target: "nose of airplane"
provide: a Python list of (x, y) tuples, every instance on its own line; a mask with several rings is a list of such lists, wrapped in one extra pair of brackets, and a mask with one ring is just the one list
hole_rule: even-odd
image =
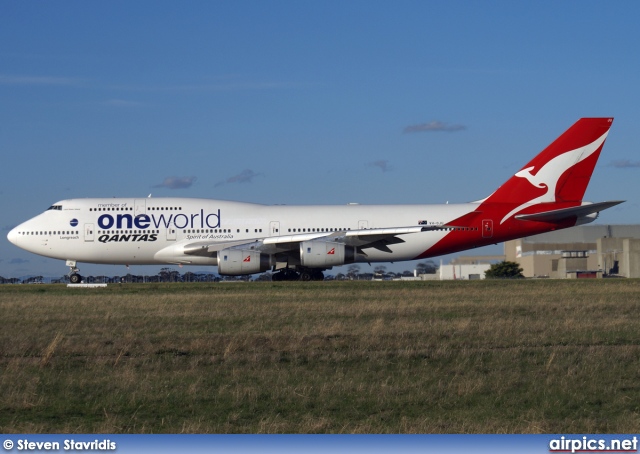
[(13, 228), (8, 234), (7, 237), (10, 242), (15, 245), (17, 245), (18, 239), (18, 233), (17, 228)]

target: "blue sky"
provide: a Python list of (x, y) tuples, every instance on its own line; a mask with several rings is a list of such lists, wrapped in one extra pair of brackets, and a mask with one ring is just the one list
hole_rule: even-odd
[[(270, 204), (419, 203), (465, 202), (485, 197), (579, 118), (585, 116), (614, 116), (614, 124), (585, 198), (594, 201), (625, 199), (627, 203), (603, 212), (597, 223), (638, 223), (640, 161), (637, 130), (640, 123), (640, 29), (637, 25), (640, 9), (638, 2), (554, 1), (519, 2), (507, 1), (350, 1), (346, 2), (256, 1), (220, 2), (112, 1), (20, 2), (0, 0), (0, 149), (2, 154), (0, 277), (40, 274), (58, 276), (67, 272), (64, 263), (23, 252), (5, 240), (8, 230), (59, 200), (80, 197), (121, 197), (168, 196), (217, 198)], [(83, 265), (82, 272), (124, 274), (124, 267)]]

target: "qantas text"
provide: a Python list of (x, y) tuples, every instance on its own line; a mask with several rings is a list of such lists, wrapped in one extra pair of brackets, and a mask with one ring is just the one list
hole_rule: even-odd
[(202, 208), (199, 213), (191, 214), (178, 213), (176, 214), (143, 214), (134, 217), (132, 214), (118, 214), (114, 216), (110, 214), (103, 214), (98, 219), (98, 224), (99, 228), (104, 230), (115, 229), (132, 229), (134, 228), (142, 230), (149, 228), (156, 229), (174, 227), (178, 229), (219, 228), (221, 224), (221, 213), (220, 209), (212, 213), (205, 213)]
[(112, 242), (124, 242), (147, 241), (152, 242), (157, 240), (157, 234), (123, 234), (119, 235), (101, 235), (97, 240), (103, 243)]

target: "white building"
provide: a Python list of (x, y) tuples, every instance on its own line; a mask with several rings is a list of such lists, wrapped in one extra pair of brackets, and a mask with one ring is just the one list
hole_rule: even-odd
[(468, 264), (462, 263), (452, 263), (450, 264), (441, 264), (439, 270), (439, 276), (440, 280), (470, 280), (485, 279), (485, 271), (490, 268), (491, 264), (487, 263)]

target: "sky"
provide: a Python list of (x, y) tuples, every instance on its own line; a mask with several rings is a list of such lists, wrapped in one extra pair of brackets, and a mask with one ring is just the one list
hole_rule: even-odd
[[(593, 201), (624, 200), (628, 202), (603, 212), (596, 223), (627, 224), (640, 222), (640, 163), (638, 129), (640, 122), (640, 29), (637, 25), (640, 3), (633, 1), (361, 1), (152, 1), (66, 2), (0, 0), (0, 154), (3, 158), (0, 185), (0, 277), (32, 275), (61, 276), (69, 271), (63, 262), (30, 254), (7, 242), (7, 231), (63, 199), (89, 197), (200, 197), (271, 204), (422, 203), (463, 202), (485, 198), (580, 117), (611, 116), (616, 118), (584, 199)], [(126, 275), (125, 266), (80, 265), (83, 274)], [(131, 272), (156, 274), (159, 267), (132, 267)], [(473, 252), (502, 253), (501, 245)], [(414, 266), (410, 263), (387, 267), (399, 271)]]

